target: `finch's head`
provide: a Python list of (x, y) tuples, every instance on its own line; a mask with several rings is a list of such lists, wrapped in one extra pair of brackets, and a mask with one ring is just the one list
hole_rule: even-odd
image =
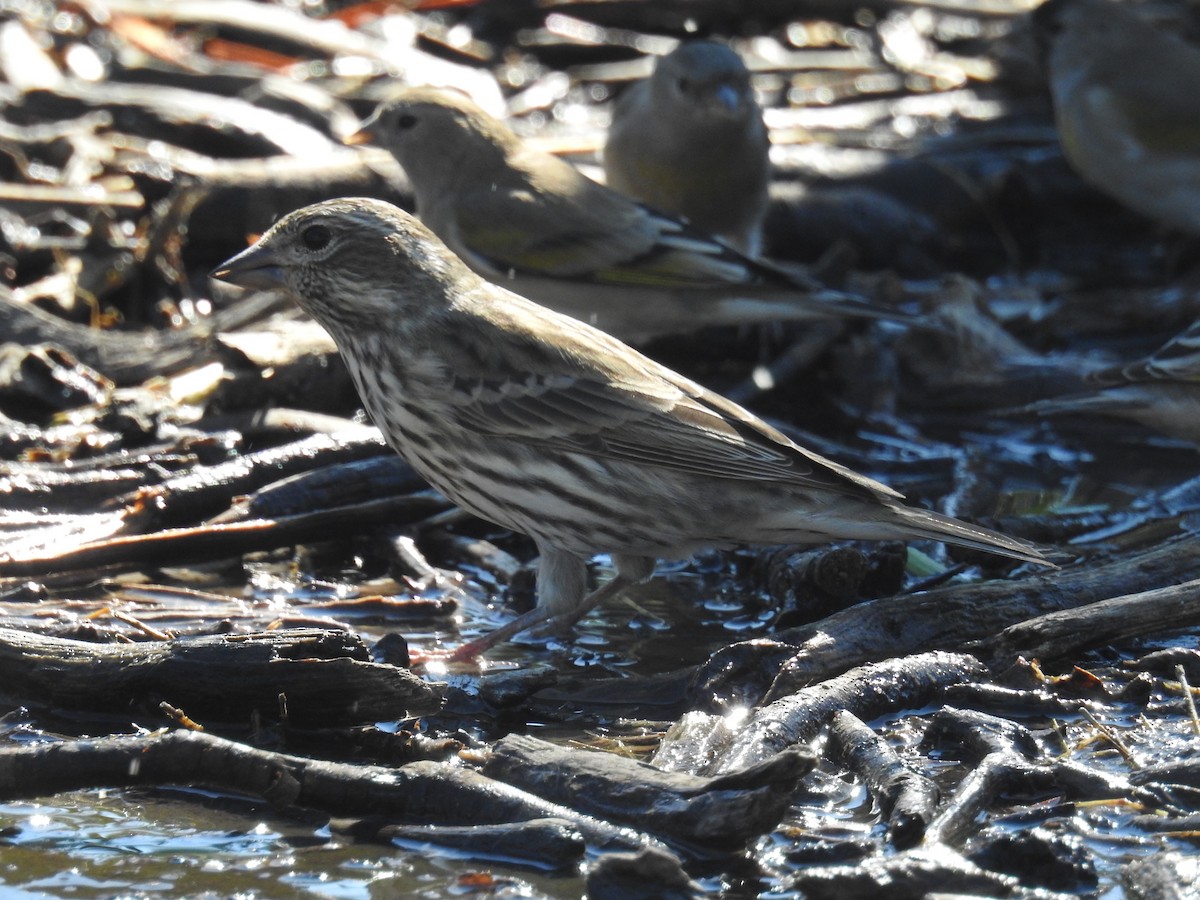
[(720, 119), (739, 119), (758, 111), (750, 81), (750, 73), (737, 53), (725, 45), (710, 41), (692, 41), (684, 43), (659, 61), (652, 76), (652, 85), (664, 113), (681, 113)]
[(1125, 52), (1153, 56), (1157, 39), (1155, 30), (1124, 4), (1107, 0), (1049, 0), (1036, 8), (1030, 16), (1035, 39), (1043, 56), (1048, 59), (1055, 53), (1058, 66), (1073, 69), (1094, 62), (1107, 62), (1108, 71), (1118, 78), (1126, 70), (1113, 55)]
[(309, 313), (326, 325), (340, 321), (379, 326), (392, 317), (448, 304), (454, 286), (476, 281), (476, 276), (413, 216), (386, 202), (365, 198), (345, 198), (315, 204), (290, 213), (270, 228), (254, 245), (212, 270), (211, 277), (247, 288), (287, 290)]
[(487, 173), (505, 165), (506, 155), (521, 144), (519, 139), (504, 123), (490, 115), (460, 92), (430, 88), (404, 89), (379, 107), (346, 142), (350, 144), (375, 143), (393, 154), (420, 192), (422, 188), (442, 189), (477, 173)]

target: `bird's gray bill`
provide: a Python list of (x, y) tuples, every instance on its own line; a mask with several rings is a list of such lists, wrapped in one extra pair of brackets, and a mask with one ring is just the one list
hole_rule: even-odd
[(219, 265), (209, 273), (209, 277), (245, 288), (264, 290), (276, 290), (283, 287), (283, 271), (271, 254), (259, 245), (254, 245)]

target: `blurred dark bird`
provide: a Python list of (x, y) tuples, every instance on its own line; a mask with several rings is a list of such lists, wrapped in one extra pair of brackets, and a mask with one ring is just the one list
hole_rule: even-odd
[(1171, 32), (1154, 27), (1131, 9), (1132, 4), (1102, 0), (1051, 0), (1033, 12), (1035, 29), (1048, 43), (1048, 69), (1057, 129), (1066, 159), (1085, 180), (1125, 206), (1160, 223), (1192, 233), (1200, 233), (1200, 75), (1200, 48)]

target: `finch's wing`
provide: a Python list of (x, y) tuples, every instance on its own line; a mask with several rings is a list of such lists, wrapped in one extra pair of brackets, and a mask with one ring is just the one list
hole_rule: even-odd
[(899, 497), (893, 490), (807, 450), (746, 410), (659, 365), (601, 333), (558, 315), (541, 323), (556, 338), (551, 344), (532, 332), (522, 333), (519, 326), (506, 328), (502, 348), (494, 338), (472, 341), (463, 330), (462, 352), (445, 367), (451, 390), (439, 390), (438, 398), (457, 397), (452, 413), (460, 426), (487, 436), (599, 457), (736, 480), (777, 481), (851, 494)]
[(762, 262), (745, 257), (724, 242), (688, 226), (685, 222), (653, 211), (595, 183), (566, 164), (566, 168), (540, 166), (509, 186), (499, 185), (464, 193), (457, 202), (453, 217), (458, 246), (473, 256), (476, 267), (506, 275), (517, 274), (582, 280), (599, 283), (664, 288), (711, 288), (724, 285), (810, 290), (817, 286)]

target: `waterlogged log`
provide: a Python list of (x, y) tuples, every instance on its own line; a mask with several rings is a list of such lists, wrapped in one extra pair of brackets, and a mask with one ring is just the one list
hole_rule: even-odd
[(98, 644), (0, 628), (0, 690), (9, 702), (109, 713), (143, 712), (165, 701), (195, 719), (242, 723), (257, 715), (273, 720), (283, 718), (294, 724), (358, 724), (432, 713), (442, 706), (442, 686), (425, 682), (406, 669), (371, 662), (369, 651), (360, 638), (337, 631), (302, 629), (238, 635), (210, 635), (143, 643)]
[(485, 774), (519, 786), (539, 796), (615, 822), (623, 822), (651, 832), (675, 846), (708, 848), (728, 852), (773, 829), (790, 806), (799, 780), (816, 762), (808, 750), (789, 749), (753, 766), (712, 778), (664, 770), (610, 753), (565, 748), (529, 736), (509, 735), (495, 745), (482, 766)]
[(1133, 638), (1174, 632), (1200, 625), (1200, 578), (1181, 584), (1115, 597), (1075, 609), (1057, 611), (1010, 626), (993, 637), (978, 643), (973, 649), (997, 660), (1010, 659), (1020, 656), (1044, 661), (1071, 657), (1085, 649)]
[(0, 747), (0, 799), (9, 800), (105, 786), (176, 785), (199, 786), (260, 796), (278, 807), (308, 807), (339, 816), (369, 815), (444, 825), (494, 824), (551, 818), (565, 820), (596, 850), (629, 850), (657, 844), (651, 837), (546, 801), (459, 765), (423, 760), (395, 768), (338, 763), (267, 751), (199, 732), (175, 731), (152, 734)]
[(864, 783), (888, 824), (888, 833), (893, 844), (902, 848), (911, 846), (919, 841), (934, 816), (939, 796), (937, 783), (907, 767), (886, 741), (854, 714), (842, 709), (835, 714), (831, 723), (830, 740), (833, 749), (845, 763)]

